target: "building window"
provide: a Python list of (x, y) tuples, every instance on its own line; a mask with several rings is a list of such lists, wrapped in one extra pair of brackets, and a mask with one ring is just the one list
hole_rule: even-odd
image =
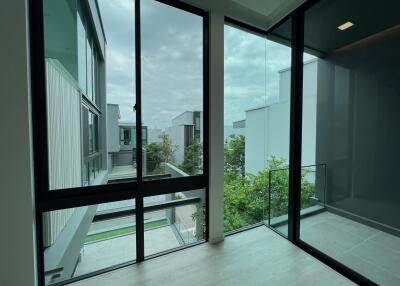
[(120, 127), (120, 144), (123, 145), (133, 145), (134, 140), (135, 136), (135, 129), (130, 127)]

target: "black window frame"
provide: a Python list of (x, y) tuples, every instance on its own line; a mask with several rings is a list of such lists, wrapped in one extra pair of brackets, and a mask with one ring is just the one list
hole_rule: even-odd
[[(93, 185), (56, 190), (50, 190), (48, 168), (47, 114), (45, 64), (44, 25), (43, 0), (36, 1), (30, 0), (28, 4), (29, 10), (30, 51), (31, 67), (32, 108), (33, 146), (35, 187), (35, 202), (37, 265), (38, 285), (45, 285), (43, 241), (43, 225), (42, 216), (45, 212), (130, 199), (136, 199), (136, 261), (115, 266), (57, 283), (54, 285), (63, 285), (90, 277), (134, 263), (175, 251), (176, 249), (148, 257), (144, 257), (144, 211), (143, 198), (152, 196), (201, 189), (205, 189), (205, 214), (206, 226), (204, 242), (208, 241), (209, 233), (209, 99), (209, 19), (208, 12), (204, 10), (179, 1), (167, 0), (152, 0), (202, 17), (203, 21), (203, 115), (203, 145), (204, 167), (201, 175), (161, 180), (143, 180), (142, 171), (142, 160), (138, 160), (137, 177), (129, 181), (124, 180), (120, 182), (94, 186)], [(141, 159), (143, 146), (142, 135), (141, 112), (141, 89), (140, 34), (140, 0), (135, 0), (135, 36), (136, 61), (135, 65), (136, 89), (136, 103), (132, 102), (135, 106), (137, 123), (136, 128), (136, 157)], [(99, 112), (98, 106), (82, 92), (82, 101), (87, 103), (91, 110)], [(85, 27), (87, 30), (88, 20), (93, 27), (93, 19), (85, 19)], [(88, 10), (88, 0), (83, 0), (84, 8)], [(99, 8), (96, 1), (96, 8), (99, 13)], [(100, 22), (103, 31), (103, 26)]]

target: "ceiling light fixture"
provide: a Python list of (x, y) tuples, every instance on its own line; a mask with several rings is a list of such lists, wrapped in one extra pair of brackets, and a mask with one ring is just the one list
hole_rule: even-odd
[(355, 25), (351, 22), (349, 21), (339, 26), (338, 27), (339, 30), (343, 31)]

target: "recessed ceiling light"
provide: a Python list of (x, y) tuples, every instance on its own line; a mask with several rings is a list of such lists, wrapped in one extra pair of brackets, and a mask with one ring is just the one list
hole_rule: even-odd
[(345, 23), (339, 26), (338, 25), (338, 29), (343, 31), (355, 25), (351, 22), (349, 21)]

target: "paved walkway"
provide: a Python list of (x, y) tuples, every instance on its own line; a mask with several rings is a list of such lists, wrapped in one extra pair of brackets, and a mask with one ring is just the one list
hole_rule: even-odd
[[(136, 259), (136, 236), (132, 234), (97, 242), (86, 244), (83, 249), (82, 261), (78, 265), (75, 274), (77, 276), (116, 265), (122, 263), (131, 261)], [(170, 227), (164, 227), (148, 230), (146, 230), (144, 234), (145, 242), (145, 254), (146, 256), (178, 247), (179, 243)]]
[(137, 174), (136, 173), (136, 169), (134, 166), (130, 165), (128, 166), (116, 166), (112, 168), (111, 172), (109, 172), (108, 177), (109, 180), (121, 179), (130, 178), (135, 178)]

